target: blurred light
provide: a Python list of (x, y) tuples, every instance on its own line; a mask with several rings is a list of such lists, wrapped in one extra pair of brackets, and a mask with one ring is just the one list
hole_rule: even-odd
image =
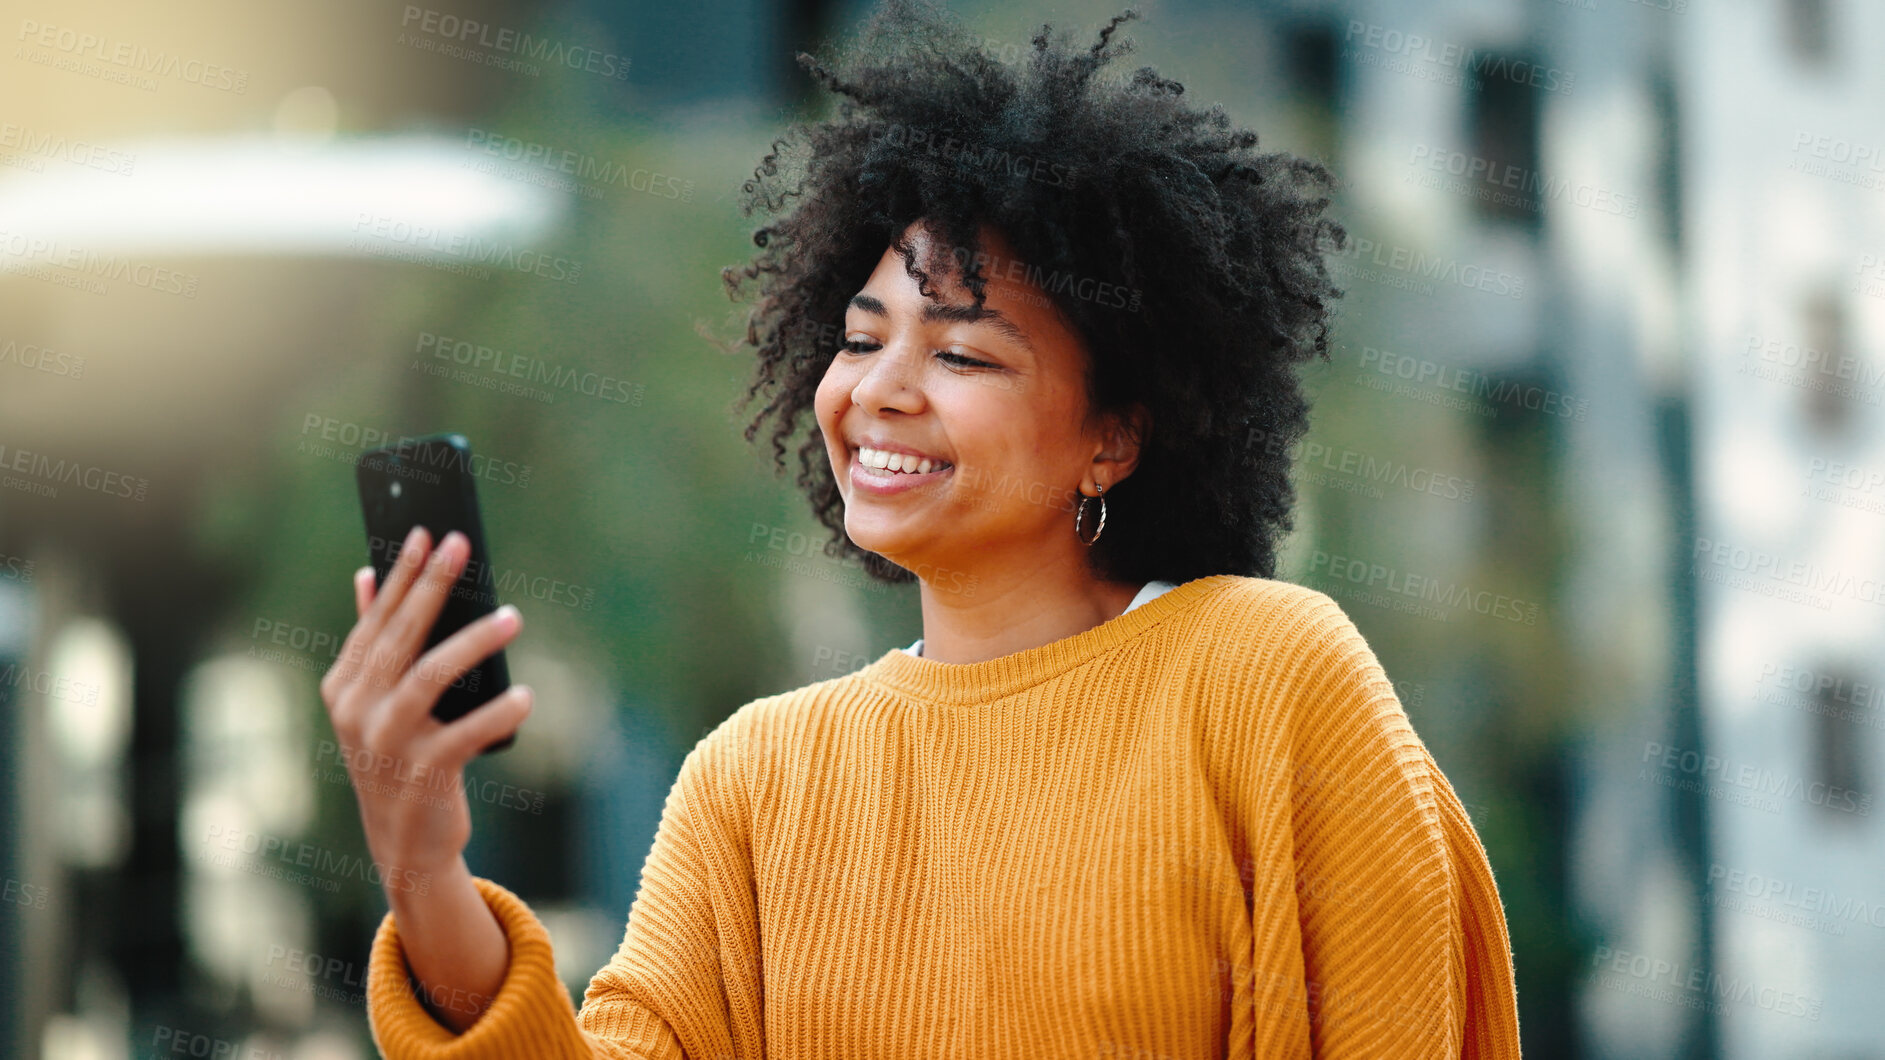
[(32, 632), (37, 622), (34, 606), (36, 598), (33, 591), (11, 580), (0, 581), (0, 657), (22, 657), (26, 655), (31, 641)]
[(331, 92), (320, 86), (305, 86), (288, 92), (276, 106), (273, 122), (277, 138), (285, 145), (300, 149), (317, 147), (333, 139), (339, 122), (338, 105)]
[(50, 740), (58, 758), (60, 841), (69, 864), (99, 869), (120, 863), (128, 850), (130, 825), (123, 803), (123, 759), (130, 732), (131, 651), (120, 633), (109, 623), (95, 618), (76, 618), (62, 627), (53, 638), (46, 660), (52, 683), (47, 697)]
[(305, 711), (300, 710), (286, 675), (279, 666), (241, 655), (224, 655), (198, 665), (185, 679), (182, 692), (182, 722), (186, 771), (185, 798), (213, 795), (239, 802), (257, 813), (256, 827), (271, 834), (290, 835), (300, 832), (312, 818), (315, 803)]
[[(0, 257), (0, 268), (35, 264), (50, 254), (85, 253), (268, 254), (366, 256), (389, 245), (423, 256), (446, 257), (437, 239), (460, 237), (526, 243), (548, 232), (563, 211), (563, 192), (478, 169), (478, 157), (460, 140), (435, 137), (389, 137), (335, 141), (314, 150), (284, 150), (283, 142), (272, 135), (217, 139), (125, 141), (109, 145), (132, 160), (132, 175), (51, 159), (42, 172), (15, 171), (0, 180), (0, 229), (8, 233), (8, 257)], [(390, 244), (371, 238), (373, 225), (393, 222), (437, 237)], [(316, 104), (295, 102), (293, 122), (313, 121)]]
[[(187, 674), (181, 689), (183, 808), (178, 838), (180, 861), (186, 868), (184, 926), (190, 949), (197, 962), (226, 986), (245, 986), (257, 1015), (276, 1025), (305, 1026), (316, 1013), (315, 985), (279, 957), (290, 951), (306, 951), (314, 934), (314, 913), (307, 883), (265, 876), (267, 857), (244, 852), (246, 847), (293, 841), (312, 821), (315, 807), (307, 715), (295, 684), (279, 665), (228, 652), (199, 664)], [(216, 837), (240, 836), (233, 849)]]
[(1711, 607), (1714, 635), (1698, 646), (1706, 693), (1713, 709), (1712, 717), (1722, 724), (1739, 724), (1761, 719), (1762, 715), (1756, 692), (1760, 665), (1766, 665), (1795, 651), (1799, 642), (1791, 636), (1783, 640), (1774, 626), (1772, 610), (1716, 604)]
[(128, 1060), (127, 1044), (130, 1033), (130, 1005), (128, 989), (112, 965), (98, 958), (84, 960), (74, 978), (73, 1014), (54, 1014), (47, 1019), (41, 1042), (41, 1055), (44, 1060)]
[[(306, 950), (313, 935), (311, 905), (299, 885), (257, 874), (270, 869), (259, 856), (243, 850), (274, 836), (261, 830), (255, 809), (232, 796), (188, 796), (179, 821), (179, 855), (186, 870), (183, 899), (183, 923), (188, 946), (196, 963), (224, 984), (248, 986), (256, 1011), (275, 1021), (290, 1024), (303, 1024), (313, 1015), (314, 997), (310, 992), (267, 981), (271, 972), (291, 980), (299, 975), (281, 963), (269, 964), (270, 947)], [(228, 846), (214, 837), (237, 836)]]
[(1697, 455), (1701, 468), (1701, 491), (1715, 500), (1719, 526), (1736, 541), (1774, 541), (1789, 538), (1800, 517), (1799, 508), (1787, 501), (1798, 494), (1801, 462), (1775, 443), (1772, 436), (1749, 432), (1727, 433)]
[(358, 1048), (353, 1040), (339, 1033), (323, 1031), (310, 1034), (296, 1042), (291, 1055), (294, 1060), (364, 1060), (365, 1055)]
[(66, 1014), (55, 1014), (47, 1020), (44, 1031), (41, 1056), (45, 1060), (129, 1060), (122, 1033), (113, 1033), (112, 1029), (99, 1026), (84, 1018)]
[(69, 683), (70, 695), (52, 695), (51, 725), (53, 740), (67, 763), (83, 769), (113, 763), (122, 755), (130, 730), (129, 690), (131, 667), (129, 647), (110, 624), (95, 618), (77, 618), (66, 624), (54, 637), (47, 658), (51, 673)]
[(580, 773), (601, 733), (606, 718), (607, 686), (592, 669), (554, 655), (528, 650), (510, 649), (512, 682), (530, 686), (534, 698), (531, 714), (521, 726), (514, 746), (491, 759), (491, 764), (518, 781), (538, 789), (559, 789)]
[(560, 980), (581, 990), (601, 967), (607, 964), (612, 957), (625, 927), (620, 919), (591, 906), (548, 902), (534, 902), (532, 907), (550, 937), (556, 973)]

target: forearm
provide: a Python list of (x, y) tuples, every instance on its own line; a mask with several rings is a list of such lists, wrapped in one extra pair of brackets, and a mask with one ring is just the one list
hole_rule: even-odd
[(446, 871), (433, 873), (426, 894), (388, 889), (388, 896), (411, 973), (417, 981), (425, 1006), (441, 1024), (460, 1034), (473, 1025), (491, 1003), (507, 974), (510, 954), (505, 933), (473, 881), (473, 877), (461, 855)]

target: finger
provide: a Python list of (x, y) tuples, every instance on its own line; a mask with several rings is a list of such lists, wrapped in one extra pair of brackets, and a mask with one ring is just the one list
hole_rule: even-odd
[(408, 730), (421, 719), (428, 717), (444, 689), (510, 642), (521, 628), (521, 616), (513, 605), (507, 604), (453, 634), (419, 659), (418, 663), (403, 676), (395, 693), (394, 721), (400, 728)]
[(535, 694), (528, 686), (519, 684), (444, 726), (437, 736), (437, 757), (446, 762), (461, 766), (490, 746), (515, 732), (531, 711)]
[(370, 629), (377, 634), (401, 603), (410, 587), (423, 571), (424, 564), (433, 552), (429, 533), (423, 525), (415, 525), (409, 533), (384, 583), (377, 589), (375, 604), (364, 617), (371, 623)]
[(356, 605), (356, 617), (360, 618), (364, 616), (375, 595), (375, 572), (373, 567), (365, 566), (356, 571), (354, 577), (354, 586)]
[(350, 683), (372, 668), (376, 658), (384, 653), (377, 649), (376, 642), (392, 611), (416, 576), (427, 553), (428, 533), (422, 525), (415, 525), (409, 533), (384, 584), (379, 586), (366, 610), (345, 640), (333, 669), (341, 674), (341, 679)]
[(463, 534), (453, 530), (445, 536), (426, 563), (422, 572), (388, 621), (375, 646), (385, 657), (380, 665), (398, 665), (400, 672), (413, 664), (447, 599), (468, 556), (469, 546)]

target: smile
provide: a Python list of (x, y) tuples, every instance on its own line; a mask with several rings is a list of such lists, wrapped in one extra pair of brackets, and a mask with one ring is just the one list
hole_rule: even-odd
[(880, 495), (895, 494), (943, 479), (953, 471), (954, 464), (905, 454), (896, 454), (863, 447), (853, 450), (849, 466), (851, 484), (867, 492)]

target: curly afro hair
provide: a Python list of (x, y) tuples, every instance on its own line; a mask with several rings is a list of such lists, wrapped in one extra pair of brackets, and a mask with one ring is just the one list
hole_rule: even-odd
[[(845, 308), (893, 242), (924, 296), (934, 289), (902, 232), (920, 220), (944, 247), (977, 248), (983, 224), (997, 229), (1039, 276), (1099, 281), (1132, 296), (1094, 298), (1094, 283), (1045, 284), (1054, 305), (1086, 344), (1089, 418), (1142, 405), (1153, 423), (1134, 472), (1107, 492), (1107, 531), (1088, 552), (1096, 576), (1115, 581), (1187, 580), (1222, 573), (1274, 577), (1278, 541), (1292, 526), (1291, 454), (1309, 422), (1295, 366), (1327, 351), (1329, 301), (1343, 293), (1332, 284), (1323, 253), (1343, 245), (1343, 228), (1322, 216), (1334, 179), (1323, 166), (1287, 153), (1256, 153), (1257, 133), (1232, 126), (1219, 103), (1201, 111), (1183, 103), (1184, 86), (1143, 65), (1123, 83), (1096, 76), (1132, 43), (1113, 34), (1135, 11), (1115, 16), (1082, 51), (1044, 25), (1019, 63), (999, 62), (950, 15), (925, 0), (884, 0), (847, 53), (797, 61), (840, 99), (834, 120), (791, 123), (743, 185), (742, 210), (772, 217), (752, 235), (759, 252), (745, 265), (721, 270), (729, 296), (737, 300), (757, 281), (744, 341), (758, 352), (757, 372), (736, 410), (764, 393), (769, 401), (744, 431), (749, 443), (770, 419), (775, 470), (784, 472), (787, 442), (808, 419), (813, 429), (798, 449), (801, 485), (817, 518), (834, 533), (826, 554), (858, 562), (881, 582), (908, 583), (915, 575), (850, 541), (843, 528), (843, 504), (813, 409), (817, 388), (842, 339)], [(980, 307), (985, 282), (976, 258), (957, 274)]]

